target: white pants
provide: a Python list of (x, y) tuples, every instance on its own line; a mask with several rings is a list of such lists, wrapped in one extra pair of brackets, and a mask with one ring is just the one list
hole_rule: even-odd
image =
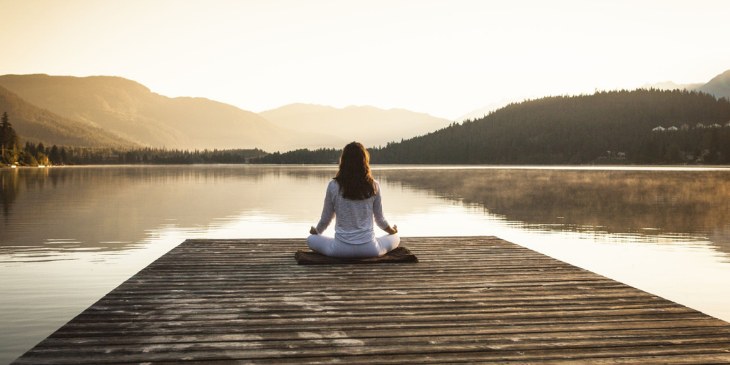
[(388, 252), (398, 247), (401, 238), (396, 234), (377, 237), (372, 241), (362, 244), (348, 244), (335, 239), (336, 238), (320, 235), (310, 235), (307, 239), (308, 246), (313, 250), (327, 256), (343, 258), (361, 258), (376, 257), (384, 255)]

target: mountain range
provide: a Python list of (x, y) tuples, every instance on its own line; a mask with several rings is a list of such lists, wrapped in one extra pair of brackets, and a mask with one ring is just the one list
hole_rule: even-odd
[[(119, 136), (120, 140), (139, 146), (161, 147), (187, 149), (261, 147), (274, 149), (289, 147), (296, 137), (293, 133), (281, 129), (254, 113), (208, 99), (187, 97), (171, 98), (154, 93), (139, 83), (118, 77), (95, 76), (91, 77), (79, 77), (36, 75), (0, 75), (0, 85), (14, 93), (28, 104), (48, 111), (61, 117), (55, 121), (62, 125), (71, 121), (78, 125), (87, 125)], [(12, 123), (18, 128), (21, 138), (45, 140), (49, 143), (60, 143), (37, 134), (24, 135), (22, 131), (26, 121), (9, 113)]]
[(672, 81), (668, 81), (645, 85), (644, 88), (652, 88), (662, 90), (673, 90), (677, 89), (679, 90), (700, 91), (719, 97), (730, 98), (730, 70), (728, 70), (714, 77), (706, 83), (701, 83), (679, 84)]
[[(408, 139), (446, 128), (451, 124), (449, 120), (402, 109), (385, 110), (370, 106), (351, 106), (343, 108), (308, 104), (292, 104), (259, 113), (243, 110), (231, 105), (204, 98), (186, 97), (172, 98), (155, 93), (140, 83), (119, 77), (105, 76), (78, 77), (35, 75), (0, 75), (0, 112), (7, 112), (14, 127), (24, 141), (74, 146), (157, 147), (180, 149), (222, 149), (259, 148), (270, 152), (306, 148), (338, 148), (351, 140), (358, 140), (370, 147), (384, 146), (389, 143)], [(730, 98), (730, 69), (705, 83), (683, 85), (667, 82), (646, 86), (657, 89), (681, 89), (706, 92), (718, 97)], [(479, 109), (482, 115), (488, 114), (485, 110)]]
[[(155, 93), (140, 83), (122, 78), (105, 76), (78, 77), (35, 75), (0, 75), (0, 112), (7, 111), (13, 125), (23, 140), (53, 144), (88, 146), (161, 147), (179, 149), (208, 149), (259, 148), (270, 151), (285, 149), (343, 146), (345, 142), (358, 138), (371, 145), (382, 145), (397, 138), (412, 137), (448, 124), (448, 120), (403, 110), (385, 110), (372, 107), (353, 107), (341, 109), (305, 104), (291, 105), (259, 114), (205, 98), (181, 97), (171, 98)], [(350, 128), (364, 132), (355, 134), (345, 132)], [(374, 129), (377, 133), (365, 133), (366, 129)]]

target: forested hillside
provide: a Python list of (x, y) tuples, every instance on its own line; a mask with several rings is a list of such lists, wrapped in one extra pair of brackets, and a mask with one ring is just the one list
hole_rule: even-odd
[(18, 135), (26, 142), (89, 147), (97, 147), (101, 146), (112, 147), (138, 147), (138, 145), (115, 134), (89, 123), (63, 117), (29, 103), (14, 93), (0, 86), (0, 113), (7, 113), (14, 128)]
[[(509, 105), (482, 118), (453, 125), (427, 135), (389, 144), (383, 149), (371, 149), (373, 163), (495, 164), (572, 164), (615, 163), (627, 164), (730, 163), (730, 101), (700, 92), (649, 90), (641, 90), (598, 92), (592, 95), (548, 97)], [(261, 158), (260, 162), (283, 163), (330, 163), (336, 151), (313, 151), (310, 155), (301, 150), (289, 153), (271, 155)]]
[(592, 95), (548, 97), (510, 105), (483, 118), (454, 125), (428, 135), (388, 145), (384, 150), (374, 151), (373, 161), (380, 163), (476, 163), (501, 164), (570, 164), (603, 163), (681, 163), (689, 162), (730, 163), (730, 102), (725, 98), (717, 99), (710, 95), (698, 92), (643, 90), (599, 92)]

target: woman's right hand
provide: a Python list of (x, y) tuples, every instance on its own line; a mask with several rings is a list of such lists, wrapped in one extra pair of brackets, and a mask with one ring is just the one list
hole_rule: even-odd
[(318, 235), (319, 233), (314, 226), (311, 226), (310, 229), (309, 233), (313, 235)]
[(387, 227), (389, 228), (385, 230), (386, 232), (392, 235), (392, 234), (396, 234), (398, 232), (397, 225), (393, 225), (392, 227)]

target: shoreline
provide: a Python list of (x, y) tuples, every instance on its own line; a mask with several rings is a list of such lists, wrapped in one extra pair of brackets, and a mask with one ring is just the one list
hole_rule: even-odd
[[(573, 165), (565, 164), (443, 164), (394, 163), (371, 164), (374, 168), (387, 169), (405, 167), (423, 169), (530, 169), (599, 170), (672, 170), (705, 171), (730, 169), (730, 164), (643, 164), (577, 164)], [(267, 166), (337, 167), (337, 163), (286, 163), (278, 164), (268, 163), (264, 164), (256, 163), (143, 163), (135, 164), (79, 164), (57, 165), (26, 166), (22, 165), (11, 166), (7, 165), (0, 165), (0, 171), (7, 170), (23, 170), (87, 167), (150, 167), (173, 166)]]

